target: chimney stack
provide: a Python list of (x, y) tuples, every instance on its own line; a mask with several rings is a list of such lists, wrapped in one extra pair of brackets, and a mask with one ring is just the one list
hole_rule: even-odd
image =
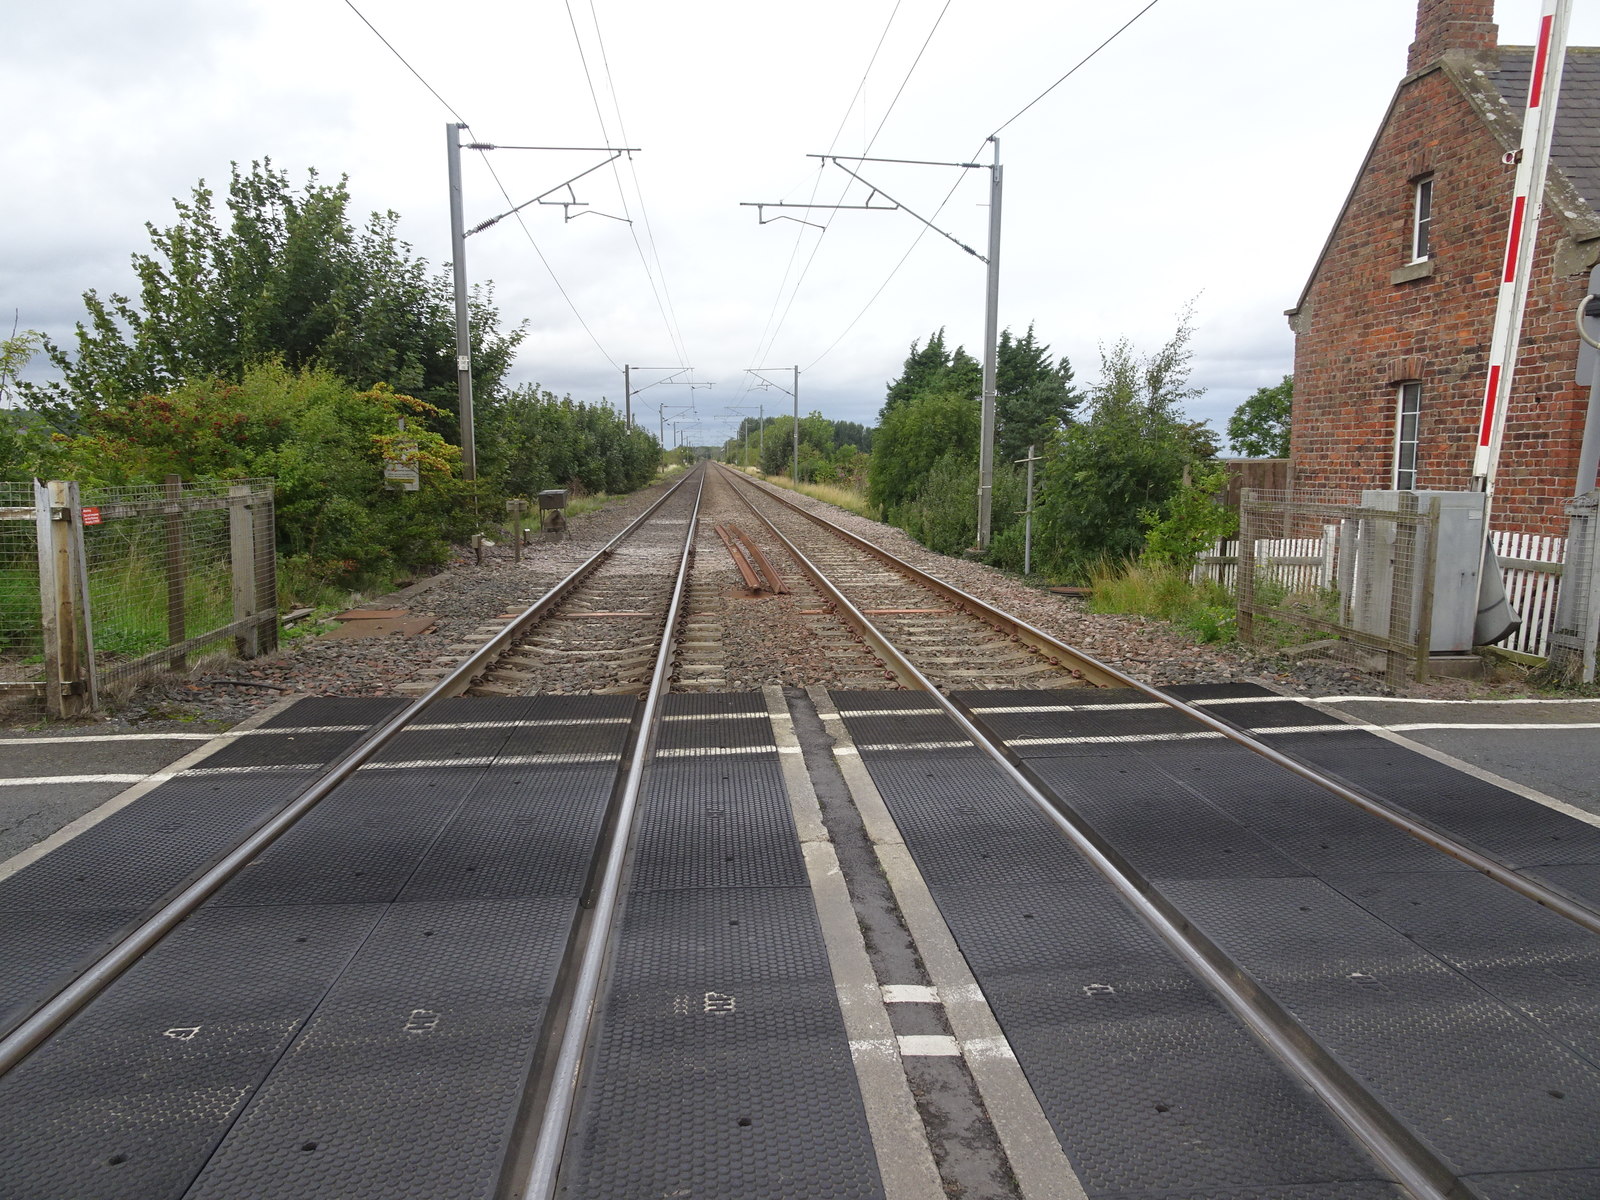
[(1440, 60), (1449, 51), (1463, 52), (1472, 58), (1493, 61), (1498, 43), (1498, 29), (1494, 22), (1494, 0), (1419, 0), (1415, 40), (1410, 46), (1407, 70), (1409, 74), (1427, 68)]

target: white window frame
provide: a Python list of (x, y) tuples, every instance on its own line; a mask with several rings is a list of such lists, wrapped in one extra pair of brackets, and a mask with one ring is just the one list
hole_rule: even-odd
[[(1421, 383), (1416, 381), (1406, 381), (1397, 386), (1395, 431), (1392, 461), (1392, 485), (1395, 490), (1416, 490), (1419, 470)], [(1410, 467), (1402, 467), (1402, 453), (1406, 446), (1410, 447)], [(1405, 422), (1408, 415), (1412, 417), (1411, 439), (1404, 438)], [(1402, 478), (1409, 473), (1409, 480)], [(1412, 402), (1408, 411), (1408, 399)]]
[[(1434, 176), (1430, 174), (1416, 180), (1413, 189), (1413, 208), (1410, 243), (1412, 264), (1427, 261), (1431, 258), (1431, 225), (1433, 217), (1433, 206)], [(1424, 200), (1428, 211), (1424, 214)]]

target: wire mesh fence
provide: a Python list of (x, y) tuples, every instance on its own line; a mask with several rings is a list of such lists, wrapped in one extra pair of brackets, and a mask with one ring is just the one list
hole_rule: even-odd
[(1315, 655), (1364, 670), (1383, 672), (1392, 683), (1426, 676), (1434, 610), (1433, 565), (1438, 546), (1438, 503), (1407, 492), (1310, 494), (1246, 490), (1241, 497), (1238, 548), (1232, 567), (1237, 598), (1239, 634), (1244, 641), (1301, 656)]
[(43, 694), (52, 711), (65, 716), (97, 708), (102, 687), (186, 664), (189, 654), (232, 639), (246, 657), (272, 648), (276, 642), (276, 567), (271, 480), (183, 484), (173, 477), (165, 485), (83, 488), (66, 481), (0, 490), (0, 689)]
[(1600, 639), (1600, 489), (1569, 501), (1566, 511), (1569, 521), (1569, 534), (1559, 596), (1558, 612), (1550, 639), (1549, 665), (1553, 670), (1550, 682), (1595, 683)]
[(195, 484), (186, 487), (154, 488), (146, 487), (86, 488), (82, 494), (85, 521), (84, 541), (95, 668), (103, 684), (138, 674), (150, 666), (184, 666), (185, 651), (164, 652), (227, 627), (233, 620), (230, 520), (227, 485)]
[(30, 691), (44, 680), (44, 657), (37, 526), (34, 487), (29, 484), (0, 483), (0, 687), (13, 686)]

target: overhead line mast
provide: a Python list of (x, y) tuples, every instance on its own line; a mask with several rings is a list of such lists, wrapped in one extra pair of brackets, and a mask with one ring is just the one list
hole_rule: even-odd
[[(986, 265), (984, 354), (983, 359), (976, 550), (986, 553), (991, 543), (996, 397), (999, 278), (1001, 235), (1002, 167), (999, 158), (999, 137), (991, 136), (985, 140), (993, 147), (992, 163), (956, 163), (824, 154), (811, 156), (837, 167), (871, 190), (865, 204), (857, 205), (774, 202), (741, 202), (741, 206), (757, 207), (760, 224), (771, 223), (764, 216), (765, 208), (870, 211), (901, 210)], [(856, 171), (843, 165), (846, 161), (984, 169), (990, 172), (988, 254), (981, 254), (929, 219), (908, 208)], [(798, 467), (798, 399), (796, 403), (796, 471)], [(795, 368), (795, 389), (797, 393), (799, 368)], [(888, 204), (872, 203), (879, 196)]]
[[(477, 463), (471, 369), (470, 321), (465, 260), (465, 239), (536, 203), (563, 207), (564, 221), (572, 220), (571, 208), (587, 208), (586, 202), (577, 201), (571, 185), (623, 155), (638, 152), (636, 147), (586, 147), (500, 146), (487, 143), (471, 143), (467, 148), (483, 152), (499, 149), (594, 152), (610, 155), (607, 159), (499, 215), (483, 221), (469, 229), (464, 228), (464, 208), (460, 156), (460, 131), (469, 127), (463, 122), (446, 123), (455, 322), (456, 359), (458, 388), (458, 413), (462, 450), (462, 477), (469, 482), (477, 478)], [(569, 199), (551, 201), (546, 198), (564, 189), (568, 191)]]

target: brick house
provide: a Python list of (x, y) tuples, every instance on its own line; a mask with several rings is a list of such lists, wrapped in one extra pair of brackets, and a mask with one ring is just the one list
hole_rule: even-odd
[[(1469, 486), (1515, 168), (1502, 160), (1517, 149), (1532, 60), (1530, 47), (1498, 46), (1492, 0), (1419, 0), (1416, 34), (1404, 76), (1289, 321), (1297, 336), (1291, 455), (1296, 489), (1309, 491), (1406, 487), (1458, 491)], [(1572, 496), (1589, 389), (1577, 382), (1575, 314), (1600, 251), (1600, 48), (1569, 49), (1496, 494), (1496, 528), (1539, 534), (1564, 535), (1563, 503)]]

